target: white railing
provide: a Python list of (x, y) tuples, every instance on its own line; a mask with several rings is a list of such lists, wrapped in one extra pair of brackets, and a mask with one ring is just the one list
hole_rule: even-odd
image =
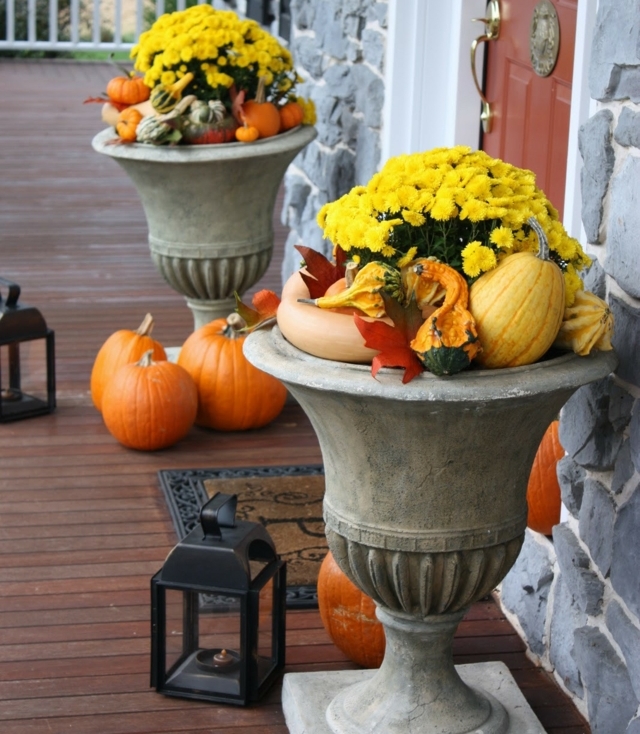
[[(127, 51), (136, 43), (138, 38), (154, 19), (165, 13), (166, 0), (0, 0), (0, 50), (69, 51), (80, 50)], [(287, 19), (288, 0), (237, 0), (233, 3), (222, 0), (197, 0), (199, 5), (207, 2), (217, 8), (226, 9), (232, 8), (240, 14), (262, 21), (268, 18), (267, 27), (272, 33), (282, 35), (282, 21)], [(170, 9), (184, 10), (188, 0), (175, 0)]]

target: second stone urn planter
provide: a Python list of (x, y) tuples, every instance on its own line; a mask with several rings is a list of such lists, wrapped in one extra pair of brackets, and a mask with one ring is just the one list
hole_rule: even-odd
[(118, 140), (111, 128), (103, 131), (92, 140), (94, 150), (115, 159), (127, 173), (138, 190), (148, 223), (151, 257), (164, 279), (185, 298), (194, 315), (194, 327), (198, 328), (216, 318), (225, 317), (235, 309), (234, 291), (242, 294), (256, 283), (267, 270), (273, 251), (273, 214), (277, 193), (286, 169), (294, 158), (317, 135), (314, 126), (302, 126), (293, 130), (248, 144), (236, 143), (209, 145), (156, 146), (147, 144), (114, 144)]
[(512, 566), (522, 545), (527, 517), (526, 490), (531, 465), (544, 432), (568, 398), (580, 386), (608, 375), (617, 365), (613, 351), (584, 357), (568, 354), (524, 367), (498, 370), (472, 369), (444, 379), (425, 373), (404, 386), (398, 370), (382, 370), (374, 380), (367, 366), (335, 362), (314, 357), (290, 345), (276, 329), (256, 332), (247, 339), (244, 353), (254, 365), (283, 381), (311, 419), (321, 445), (326, 479), (324, 514), (328, 544), (342, 571), (376, 602), (388, 643), (380, 670), (285, 675), (282, 703), (291, 733), (370, 734), (492, 734), (544, 732), (512, 682), (516, 694), (509, 694), (507, 669), (453, 665), (452, 644), (455, 630), (470, 605), (494, 589)]

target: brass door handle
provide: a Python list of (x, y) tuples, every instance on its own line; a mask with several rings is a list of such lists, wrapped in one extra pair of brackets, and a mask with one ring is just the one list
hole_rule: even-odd
[(489, 0), (487, 4), (485, 18), (474, 18), (471, 22), (483, 22), (485, 26), (484, 34), (474, 39), (471, 45), (471, 67), (473, 80), (482, 102), (481, 114), (482, 128), (485, 133), (491, 132), (492, 113), (491, 106), (485, 96), (481, 86), (478, 81), (476, 69), (476, 50), (481, 43), (497, 40), (499, 38), (500, 26), (500, 9), (499, 0)]

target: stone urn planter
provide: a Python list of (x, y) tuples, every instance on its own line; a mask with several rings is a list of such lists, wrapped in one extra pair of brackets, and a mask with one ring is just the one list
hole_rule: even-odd
[(144, 144), (113, 144), (117, 139), (112, 129), (103, 130), (91, 142), (95, 150), (116, 160), (129, 175), (140, 195), (148, 224), (151, 256), (162, 276), (173, 288), (184, 296), (193, 313), (195, 329), (216, 318), (225, 317), (235, 309), (234, 292), (243, 293), (257, 282), (267, 270), (273, 251), (273, 212), (279, 186), (290, 162), (317, 135), (314, 127), (302, 126), (293, 130), (249, 144), (237, 143), (189, 146), (156, 146)]
[(382, 370), (374, 380), (368, 366), (335, 362), (314, 357), (290, 345), (276, 329), (256, 332), (247, 339), (244, 353), (254, 365), (282, 380), (309, 416), (320, 442), (326, 474), (324, 513), (328, 543), (336, 561), (349, 578), (376, 602), (378, 616), (385, 628), (387, 644), (383, 665), (376, 671), (288, 674), (284, 680), (283, 707), (291, 733), (475, 734), (531, 733), (543, 731), (502, 662), (454, 667), (452, 656), (454, 631), (470, 605), (490, 592), (507, 573), (521, 549), (527, 518), (526, 490), (530, 468), (543, 433), (569, 397), (580, 386), (608, 375), (617, 365), (614, 352), (601, 352), (585, 358), (570, 354), (523, 367), (498, 370), (471, 369), (443, 379), (426, 372), (404, 386), (397, 370)]

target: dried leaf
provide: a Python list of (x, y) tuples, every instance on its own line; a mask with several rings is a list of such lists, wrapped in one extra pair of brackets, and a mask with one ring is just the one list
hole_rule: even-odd
[(415, 353), (410, 347), (410, 343), (422, 322), (420, 311), (412, 298), (407, 307), (402, 307), (394, 298), (383, 292), (387, 313), (394, 323), (393, 326), (381, 320), (369, 322), (356, 315), (354, 317), (355, 324), (365, 340), (365, 346), (379, 351), (372, 361), (371, 373), (374, 378), (381, 367), (401, 368), (405, 370), (401, 381), (405, 384), (424, 371), (424, 367)]
[(311, 298), (318, 298), (323, 296), (331, 285), (344, 276), (345, 272), (344, 263), (347, 257), (340, 247), (336, 249), (336, 264), (328, 260), (322, 253), (302, 245), (295, 245), (295, 249), (303, 256), (307, 272), (301, 272), (301, 276), (309, 290)]
[(274, 292), (265, 289), (255, 294), (252, 300), (253, 308), (244, 303), (238, 294), (234, 293), (236, 301), (236, 311), (243, 319), (246, 323), (245, 331), (252, 331), (271, 322), (275, 318), (280, 299)]

